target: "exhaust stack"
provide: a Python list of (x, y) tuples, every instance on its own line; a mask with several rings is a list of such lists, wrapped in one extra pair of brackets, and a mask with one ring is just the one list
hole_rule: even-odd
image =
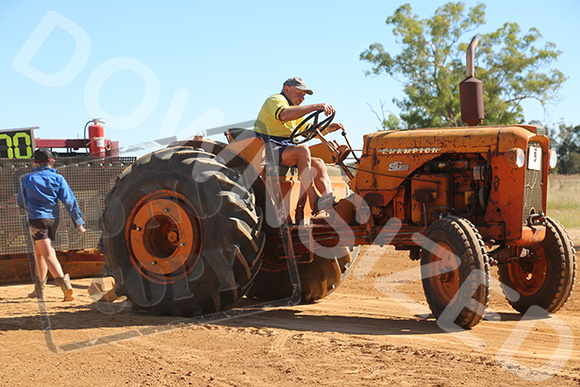
[(482, 123), (484, 118), (483, 93), (481, 81), (475, 78), (474, 73), (474, 53), (478, 43), (477, 37), (473, 37), (466, 52), (466, 79), (459, 84), (461, 117), (462, 121), (471, 126), (476, 126)]

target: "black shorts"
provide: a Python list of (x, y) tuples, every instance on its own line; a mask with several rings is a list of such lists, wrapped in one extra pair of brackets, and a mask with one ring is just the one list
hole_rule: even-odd
[(56, 232), (59, 224), (59, 218), (54, 219), (42, 218), (40, 219), (29, 219), (29, 229), (32, 237), (34, 241), (40, 240), (47, 239), (54, 241), (56, 236)]
[(282, 154), (285, 149), (289, 147), (293, 147), (297, 146), (289, 139), (291, 138), (276, 136), (272, 136), (256, 132), (256, 135), (264, 140), (266, 148), (266, 157), (269, 162), (278, 165), (281, 163)]

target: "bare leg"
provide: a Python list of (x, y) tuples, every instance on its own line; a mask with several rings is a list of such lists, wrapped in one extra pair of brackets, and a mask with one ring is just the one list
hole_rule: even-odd
[(56, 257), (56, 254), (51, 244), (50, 239), (42, 239), (34, 242), (35, 273), (36, 279), (34, 280), (35, 288), (33, 292), (27, 295), (30, 297), (37, 297), (44, 300), (44, 289), (46, 282), (49, 268), (51, 273), (55, 278), (63, 276), (63, 271)]
[(41, 273), (46, 279), (47, 271), (50, 271), (56, 282), (60, 286), (64, 296), (64, 301), (70, 301), (74, 300), (73, 290), (71, 285), (69, 276), (64, 274), (62, 267), (58, 260), (50, 239), (35, 240), (35, 257), (37, 261), (37, 267), (40, 275)]
[(58, 260), (50, 239), (35, 240), (35, 257), (37, 270), (37, 276), (42, 279), (46, 277), (48, 270), (54, 278), (62, 278), (64, 274), (63, 270)]
[(29, 298), (36, 298), (44, 300), (44, 289), (46, 284), (47, 278), (47, 267), (43, 257), (41, 255), (39, 250), (35, 245), (34, 251), (35, 267), (34, 290), (30, 293), (28, 295)]
[(324, 162), (318, 158), (311, 158), (310, 151), (304, 144), (299, 146), (286, 148), (282, 154), (281, 166), (291, 166), (296, 165), (299, 173), (299, 178), (307, 193), (310, 203), (315, 203), (319, 196), (316, 189), (324, 196), (332, 192), (330, 180), (328, 176)]
[(34, 251), (35, 265), (35, 269), (36, 277), (41, 280), (45, 280), (43, 279), (47, 277), (48, 269), (45, 261), (39, 250), (35, 244)]
[(319, 191), (323, 197), (332, 193), (332, 189), (330, 179), (327, 172), (325, 163), (322, 159), (318, 158), (311, 158), (311, 161), (313, 173), (314, 183), (318, 191)]

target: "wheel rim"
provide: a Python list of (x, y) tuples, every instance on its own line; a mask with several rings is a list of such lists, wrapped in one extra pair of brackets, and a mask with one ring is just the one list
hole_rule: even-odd
[(132, 265), (145, 277), (153, 281), (161, 283), (173, 283), (187, 276), (197, 262), (202, 246), (201, 224), (194, 207), (184, 196), (177, 192), (166, 190), (159, 190), (142, 198), (133, 208), (126, 224), (125, 234)]
[(459, 290), (460, 286), (458, 265), (457, 260), (449, 244), (440, 241), (430, 253), (429, 258), (429, 279), (433, 293), (438, 303), (444, 306), (448, 305)]
[(547, 261), (544, 249), (541, 246), (536, 253), (537, 260), (533, 262), (526, 261), (513, 263), (508, 265), (509, 274), (512, 284), (517, 292), (525, 296), (530, 296), (534, 295), (542, 289), (547, 277)]

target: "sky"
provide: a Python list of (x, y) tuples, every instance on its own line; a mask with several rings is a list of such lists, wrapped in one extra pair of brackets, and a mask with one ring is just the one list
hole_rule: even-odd
[[(174, 137), (181, 140), (200, 134), (219, 141), (226, 141), (221, 131), (212, 129), (254, 120), (266, 97), (280, 91), (284, 80), (293, 76), (302, 77), (314, 92), (303, 104), (326, 102), (337, 111), (335, 121), (345, 125), (350, 142), (360, 150), (364, 134), (377, 131), (380, 123), (370, 107), (379, 112), (382, 102), (386, 112), (400, 112), (391, 99), (404, 97), (401, 84), (387, 75), (365, 76), (371, 65), (358, 57), (371, 43), (380, 42), (394, 55), (401, 50), (385, 21), (404, 1), (305, 1), (283, 2), (261, 1), (125, 1), (111, 0), (89, 1), (49, 1), (1, 0), (0, 8), (0, 129), (37, 126), (35, 137), (46, 139), (83, 139), (85, 123), (94, 118), (103, 119), (106, 137), (119, 142), (123, 156), (139, 156), (164, 146), (152, 141)], [(524, 33), (534, 26), (542, 35), (541, 45), (551, 41), (562, 53), (553, 67), (569, 77), (561, 90), (559, 101), (544, 110), (538, 102), (525, 103), (524, 112), (527, 122), (534, 120), (553, 126), (560, 122), (572, 125), (580, 124), (576, 114), (580, 93), (580, 77), (576, 74), (580, 56), (576, 39), (580, 34), (580, 1), (574, 0), (509, 0), (486, 0), (486, 24), (463, 37), (467, 44), (473, 35), (492, 32), (507, 22), (517, 22)], [(408, 2), (421, 19), (429, 17), (446, 1), (421, 0)], [(338, 132), (329, 138), (343, 141)], [(468, 8), (478, 2), (466, 1)]]

